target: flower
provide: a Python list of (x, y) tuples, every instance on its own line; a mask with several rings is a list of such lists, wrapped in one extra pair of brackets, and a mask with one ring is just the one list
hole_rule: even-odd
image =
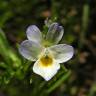
[(60, 63), (63, 63), (67, 61), (72, 58), (74, 51), (72, 46), (65, 44), (58, 44), (58, 43), (62, 38), (64, 31), (63, 27), (61, 25), (60, 27), (58, 23), (53, 23), (49, 26), (48, 33), (47, 31), (46, 35), (43, 35), (38, 28), (34, 25), (32, 25), (28, 27), (26, 32), (28, 40), (23, 41), (20, 46), (19, 49), (20, 54), (26, 58), (27, 59), (32, 61), (36, 61), (33, 66), (33, 72), (34, 72), (39, 75), (43, 77), (46, 81), (50, 80), (58, 71), (60, 68)]

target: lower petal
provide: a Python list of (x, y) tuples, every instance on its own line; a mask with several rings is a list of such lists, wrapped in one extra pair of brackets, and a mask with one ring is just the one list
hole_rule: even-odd
[(41, 76), (47, 81), (51, 79), (57, 72), (60, 68), (60, 64), (58, 64), (55, 60), (52, 65), (48, 66), (44, 67), (46, 66), (42, 66), (42, 64), (40, 64), (40, 60), (36, 60), (38, 61), (34, 64), (33, 69), (34, 73), (35, 73)]

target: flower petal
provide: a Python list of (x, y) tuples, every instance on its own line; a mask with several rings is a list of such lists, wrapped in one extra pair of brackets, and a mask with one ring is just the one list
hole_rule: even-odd
[(62, 63), (67, 61), (72, 58), (74, 51), (72, 46), (64, 44), (59, 44), (57, 45), (56, 45), (49, 47), (49, 49), (52, 53), (56, 61), (57, 59), (58, 63)]
[(21, 54), (23, 56), (27, 59), (32, 61), (36, 61), (38, 58), (39, 53), (40, 54), (43, 49), (42, 46), (37, 43), (34, 42), (29, 40), (26, 40), (22, 42), (20, 46), (19, 51)]
[(42, 35), (40, 31), (37, 26), (33, 25), (32, 25), (28, 27), (26, 32), (27, 36), (28, 39), (35, 42), (40, 43), (41, 43)]
[(46, 36), (46, 40), (54, 44), (57, 44), (62, 38), (64, 31), (63, 27), (58, 25), (58, 23), (54, 23), (50, 25), (48, 32)]
[(40, 65), (40, 61), (38, 59), (37, 62), (34, 64), (33, 68), (33, 72), (41, 76), (47, 81), (51, 79), (57, 72), (60, 68), (60, 64), (56, 62), (55, 62), (50, 66), (45, 67)]

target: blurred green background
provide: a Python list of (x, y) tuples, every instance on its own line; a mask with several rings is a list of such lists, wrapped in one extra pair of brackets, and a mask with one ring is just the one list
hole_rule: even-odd
[[(96, 96), (96, 42), (96, 0), (0, 0), (0, 96)], [(50, 19), (57, 22), (64, 27), (65, 32), (63, 37), (60, 43), (62, 43), (69, 44), (73, 46), (75, 50), (75, 54), (71, 60), (61, 65), (61, 68), (57, 74), (53, 78), (53, 79), (47, 82), (43, 80), (40, 76), (36, 75), (32, 70), (33, 62), (28, 61), (21, 56), (18, 51), (18, 47), (21, 42), (26, 39), (26, 28), (30, 25), (34, 24), (38, 26), (41, 30), (43, 30), (44, 22), (44, 20), (48, 17), (52, 18)]]

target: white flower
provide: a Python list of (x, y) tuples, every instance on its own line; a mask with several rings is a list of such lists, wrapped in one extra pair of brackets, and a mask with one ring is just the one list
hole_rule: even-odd
[[(63, 27), (58, 25), (58, 23), (52, 23), (49, 27), (49, 29), (45, 37), (44, 35), (43, 35), (38, 28), (34, 25), (29, 26), (26, 32), (28, 40), (23, 41), (20, 46), (19, 51), (23, 57), (24, 56), (27, 59), (32, 61), (36, 61), (33, 66), (33, 72), (35, 72), (35, 73), (40, 75), (41, 76), (47, 81), (51, 79), (57, 72), (60, 68), (60, 63), (63, 63), (67, 61), (72, 58), (74, 51), (72, 46), (65, 44), (58, 44), (58, 43), (61, 39), (63, 35), (64, 31)], [(56, 45), (57, 44), (59, 45)]]

